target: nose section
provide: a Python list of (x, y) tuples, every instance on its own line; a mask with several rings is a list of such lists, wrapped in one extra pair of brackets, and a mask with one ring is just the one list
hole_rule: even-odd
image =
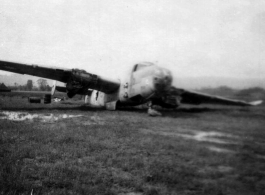
[(172, 76), (170, 71), (166, 69), (162, 68), (160, 68), (156, 70), (154, 76), (154, 87), (157, 93), (163, 93), (170, 89), (172, 82)]

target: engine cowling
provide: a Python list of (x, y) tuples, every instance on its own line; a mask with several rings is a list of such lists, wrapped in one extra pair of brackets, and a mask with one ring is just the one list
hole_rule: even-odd
[(59, 86), (57, 83), (57, 81), (54, 81), (53, 84), (51, 92), (51, 95), (54, 95), (56, 91), (63, 92), (63, 93), (67, 93), (67, 95), (70, 99), (71, 98), (75, 95), (77, 94), (80, 95), (91, 95), (92, 91), (93, 90), (86, 89), (88, 88), (78, 86), (71, 82), (67, 83), (66, 86)]

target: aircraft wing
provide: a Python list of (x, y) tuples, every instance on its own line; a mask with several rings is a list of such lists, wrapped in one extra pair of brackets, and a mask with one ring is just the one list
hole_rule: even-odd
[(18, 63), (4, 61), (0, 61), (0, 70), (3, 70), (16, 73), (23, 74), (33, 75), (34, 76), (41, 77), (53, 80), (58, 80), (58, 81), (66, 83), (67, 82), (69, 77), (71, 74), (71, 70), (64, 69), (50, 68), (34, 65), (30, 65)]
[(77, 91), (82, 88), (83, 89), (93, 89), (101, 91), (107, 93), (111, 93), (118, 89), (120, 85), (119, 81), (104, 78), (94, 74), (89, 73), (83, 70), (73, 69), (50, 68), (42, 66), (25, 64), (13, 62), (3, 61), (0, 60), (0, 70), (2, 70), (22, 74), (26, 74), (58, 81), (68, 84), (68, 89), (73, 91), (73, 92)]
[(173, 87), (171, 87), (170, 91), (170, 95), (172, 95), (177, 96), (181, 98), (181, 103), (188, 104), (194, 104), (196, 105), (204, 103), (207, 104), (219, 104), (226, 105), (245, 106), (254, 106), (258, 105), (262, 103), (262, 100), (255, 101), (251, 102), (248, 102), (240, 100), (231, 99), (218, 96), (215, 96), (198, 92), (181, 89)]

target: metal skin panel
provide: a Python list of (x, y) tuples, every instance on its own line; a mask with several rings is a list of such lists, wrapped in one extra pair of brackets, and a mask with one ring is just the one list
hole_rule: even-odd
[(107, 103), (112, 102), (117, 102), (119, 100), (118, 97), (118, 93), (108, 94), (106, 94), (106, 93), (95, 90), (93, 90), (91, 94), (90, 98), (86, 97), (86, 103), (87, 103), (95, 107), (105, 107)]
[(93, 90), (93, 91), (90, 98), (90, 104), (94, 106), (95, 107), (104, 107), (106, 102), (104, 100), (105, 93), (95, 90)]

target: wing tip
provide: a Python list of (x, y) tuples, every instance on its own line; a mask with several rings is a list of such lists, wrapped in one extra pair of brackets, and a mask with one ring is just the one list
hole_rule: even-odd
[(249, 105), (254, 106), (255, 106), (259, 105), (263, 103), (263, 100), (259, 100), (255, 101), (249, 102)]

